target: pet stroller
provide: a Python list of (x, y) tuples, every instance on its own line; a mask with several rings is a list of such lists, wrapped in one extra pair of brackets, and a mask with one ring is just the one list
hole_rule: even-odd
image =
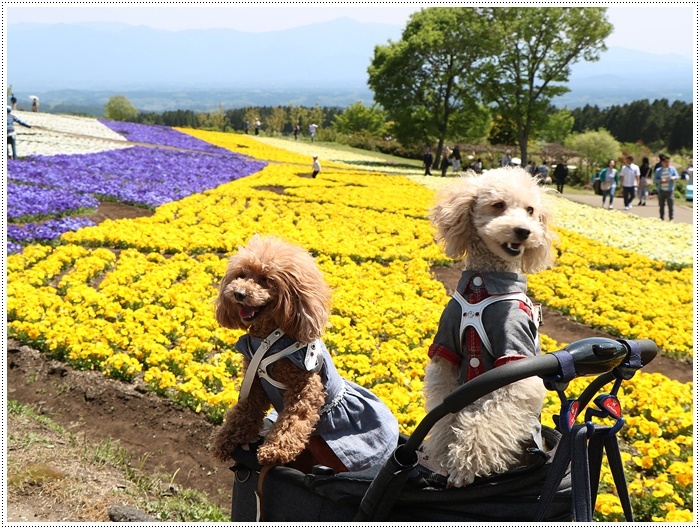
[[(658, 349), (652, 341), (613, 340), (602, 338), (589, 338), (572, 343), (560, 351), (511, 363), (485, 373), (463, 385), (445, 398), (443, 403), (427, 414), (409, 437), (403, 437), (392, 455), (385, 463), (359, 472), (335, 473), (327, 467), (317, 466), (309, 475), (285, 466), (263, 467), (256, 461), (254, 445), (235, 450), (232, 521), (237, 522), (522, 522), (592, 522), (603, 457), (605, 450), (627, 521), (634, 521), (616, 435), (624, 423), (616, 394), (622, 382), (633, 377), (636, 371), (654, 359)], [(556, 429), (543, 427), (544, 450), (535, 450), (533, 464), (496, 476), (481, 478), (463, 488), (446, 488), (436, 485), (418, 463), (417, 451), (434, 424), (447, 413), (455, 413), (479, 398), (503, 386), (531, 376), (540, 376), (549, 390), (556, 391), (561, 401), (561, 411), (555, 417)], [(585, 375), (598, 375), (576, 399), (568, 399), (564, 391), (572, 379)], [(582, 424), (575, 421), (592, 400), (595, 406), (587, 409)], [(613, 381), (611, 393), (599, 394), (603, 387)], [(594, 418), (608, 418), (606, 425), (594, 422)]]

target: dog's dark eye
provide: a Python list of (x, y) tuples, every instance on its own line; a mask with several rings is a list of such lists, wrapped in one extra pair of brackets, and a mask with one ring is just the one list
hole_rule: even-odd
[(276, 282), (272, 279), (268, 278), (265, 280), (268, 287), (272, 288), (276, 287)]
[(534, 208), (532, 207), (527, 207), (526, 210), (529, 215), (533, 215), (534, 213)]
[(498, 202), (491, 205), (496, 209), (505, 209), (505, 202)]

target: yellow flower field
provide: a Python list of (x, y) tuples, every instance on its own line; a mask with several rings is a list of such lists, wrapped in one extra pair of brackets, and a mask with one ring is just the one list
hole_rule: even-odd
[[(400, 176), (362, 171), (341, 162), (327, 163), (317, 179), (308, 178), (308, 156), (291, 153), (247, 136), (187, 130), (192, 135), (229, 149), (272, 162), (262, 172), (157, 208), (153, 217), (112, 221), (64, 235), (58, 247), (31, 246), (7, 259), (8, 334), (78, 368), (101, 370), (110, 377), (128, 380), (141, 375), (150, 388), (218, 421), (236, 398), (241, 379), (240, 355), (232, 348), (240, 333), (217, 327), (212, 306), (229, 255), (256, 233), (277, 235), (306, 248), (314, 255), (334, 291), (332, 320), (324, 338), (341, 374), (373, 390), (398, 417), (402, 432), (410, 433), (423, 415), (422, 380), (430, 343), (449, 295), (431, 273), (431, 265), (452, 263), (436, 243), (426, 215), (435, 191)], [(598, 243), (567, 228), (559, 228), (558, 263), (553, 269), (529, 277), (532, 297), (585, 323), (628, 338), (652, 338), (671, 356), (691, 358), (693, 346), (689, 323), (692, 319), (692, 269)], [(644, 512), (647, 519), (679, 520), (688, 515), (692, 496), (692, 384), (680, 384), (659, 376), (641, 373), (623, 385), (622, 402), (629, 418), (623, 433), (634, 476), (635, 508)], [(616, 505), (606, 480), (598, 509), (606, 520), (617, 517)], [(542, 335), (543, 350), (552, 351), (561, 345)]]

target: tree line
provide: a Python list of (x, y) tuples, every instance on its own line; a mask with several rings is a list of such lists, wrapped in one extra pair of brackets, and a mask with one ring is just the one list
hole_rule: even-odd
[(654, 150), (665, 148), (674, 151), (693, 148), (693, 104), (677, 101), (670, 104), (667, 99), (658, 99), (651, 102), (645, 99), (622, 105), (617, 105), (602, 109), (595, 105), (588, 105), (572, 110), (571, 114), (574, 119), (573, 132), (584, 132), (588, 130), (597, 130), (602, 128), (610, 132), (618, 141), (628, 143), (642, 143)]
[(336, 117), (345, 111), (340, 107), (324, 107), (318, 106), (308, 107), (288, 105), (286, 106), (275, 106), (249, 107), (225, 110), (221, 108), (211, 112), (195, 112), (191, 110), (184, 110), (166, 111), (161, 113), (151, 112), (139, 112), (133, 120), (140, 123), (180, 127), (201, 128), (224, 131), (243, 131), (247, 121), (251, 131), (256, 120), (261, 121), (261, 128), (269, 134), (288, 134), (292, 133), (294, 125), (298, 124), (302, 131), (308, 130), (308, 126), (313, 123), (323, 128), (331, 128)]

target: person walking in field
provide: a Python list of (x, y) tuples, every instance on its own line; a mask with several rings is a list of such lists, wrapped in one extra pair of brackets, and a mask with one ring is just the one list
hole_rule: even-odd
[(506, 167), (510, 166), (511, 162), (511, 150), (507, 149), (503, 157), (500, 158), (499, 163), (500, 167)]
[(673, 222), (674, 212), (674, 203), (675, 181), (680, 178), (676, 169), (670, 165), (670, 158), (662, 154), (660, 157), (661, 166), (655, 172), (654, 181), (657, 187), (659, 204), (660, 217), (663, 222), (665, 215), (665, 205), (668, 204), (669, 220)]
[(425, 169), (424, 176), (431, 176), (431, 172), (430, 170), (434, 160), (430, 147), (426, 147), (426, 149), (423, 158), (423, 164)]
[(568, 167), (565, 162), (563, 157), (556, 166), (554, 170), (553, 176), (557, 186), (557, 190), (559, 193), (563, 193), (565, 183), (569, 175)]
[(256, 136), (259, 135), (259, 131), (261, 126), (261, 123), (259, 119), (256, 119), (254, 123), (254, 133)]
[(316, 178), (316, 177), (321, 171), (321, 166), (318, 160), (318, 156), (314, 154), (313, 158), (312, 169), (312, 178)]
[(638, 197), (639, 201), (637, 206), (646, 206), (646, 202), (649, 195), (649, 189), (653, 182), (653, 177), (652, 168), (650, 165), (648, 157), (644, 157), (642, 161), (642, 165), (640, 168), (640, 177), (638, 191)]
[(296, 123), (293, 128), (293, 133), (295, 141), (298, 139), (298, 135), (300, 131), (300, 128), (299, 123)]
[(315, 134), (318, 128), (318, 126), (314, 123), (313, 123), (309, 125), (309, 131), (312, 143), (313, 142), (315, 142)]
[(459, 172), (461, 169), (461, 154), (459, 148), (459, 146), (455, 146), (450, 156), (452, 160), (453, 172)]
[(630, 155), (625, 157), (626, 164), (620, 170), (621, 183), (623, 192), (623, 198), (625, 210), (630, 210), (639, 184), (640, 170), (638, 166), (633, 163), (634, 158)]
[[(16, 134), (14, 124), (17, 123), (27, 128), (31, 128), (31, 126), (21, 120), (13, 114), (11, 106), (7, 106), (7, 141), (9, 148), (11, 148), (12, 155), (12, 159), (17, 159), (16, 140)], [(8, 158), (10, 157), (10, 153), (8, 150)]]
[(616, 163), (615, 160), (610, 160), (607, 167), (605, 169), (601, 170), (598, 176), (600, 183), (602, 195), (602, 207), (605, 209), (606, 197), (609, 197), (609, 209), (613, 209), (613, 202), (616, 188), (619, 184), (619, 172), (615, 167)]
[(445, 178), (448, 168), (451, 164), (450, 158), (452, 153), (448, 147), (444, 147), (442, 157), (440, 168), (441, 170), (441, 176)]

